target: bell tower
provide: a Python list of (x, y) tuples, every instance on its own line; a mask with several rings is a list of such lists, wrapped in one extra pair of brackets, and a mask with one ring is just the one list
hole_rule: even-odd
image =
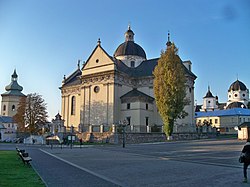
[(22, 93), (23, 87), (21, 86), (17, 83), (18, 77), (18, 76), (15, 69), (11, 77), (11, 83), (5, 87), (6, 92), (2, 94), (1, 93), (2, 98), (1, 109), (1, 115), (13, 117), (17, 112), (18, 105), (20, 102), (21, 98), (25, 97), (27, 96)]

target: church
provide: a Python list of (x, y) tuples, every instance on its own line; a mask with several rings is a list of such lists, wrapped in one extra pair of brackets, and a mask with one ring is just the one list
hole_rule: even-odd
[(214, 96), (211, 91), (209, 86), (207, 92), (203, 99), (203, 106), (196, 106), (196, 116), (195, 114), (197, 128), (201, 128), (201, 129), (205, 127), (205, 132), (208, 125), (216, 129), (216, 131), (222, 134), (238, 134), (236, 127), (245, 122), (250, 122), (249, 98), (249, 90), (244, 83), (237, 79), (237, 80), (230, 85), (227, 93), (228, 99), (227, 103), (220, 103), (218, 100), (218, 96)]
[[(77, 69), (69, 76), (64, 76), (61, 88), (61, 111), (62, 117), (65, 121), (65, 126), (69, 129), (72, 125), (78, 132), (102, 132), (113, 131), (115, 127), (125, 123), (129, 126), (128, 131), (133, 132), (151, 132), (153, 128), (162, 130), (162, 121), (157, 109), (155, 102), (153, 86), (153, 71), (158, 62), (159, 58), (147, 59), (146, 53), (142, 47), (135, 42), (135, 35), (130, 26), (125, 33), (125, 41), (118, 46), (113, 55), (109, 55), (103, 48), (99, 39), (96, 46), (81, 68), (79, 63)], [(183, 131), (195, 131), (194, 110), (194, 86), (196, 77), (192, 72), (191, 65), (191, 61), (187, 60), (182, 62), (187, 80), (186, 85), (186, 97), (190, 100), (190, 104), (185, 107), (185, 111), (189, 114), (183, 119), (176, 120), (176, 126), (182, 127)], [(172, 45), (169, 34), (166, 48)]]

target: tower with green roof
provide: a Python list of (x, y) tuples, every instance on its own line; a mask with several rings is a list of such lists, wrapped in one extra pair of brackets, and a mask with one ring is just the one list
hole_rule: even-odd
[(25, 97), (27, 96), (22, 93), (23, 87), (19, 85), (17, 81), (18, 77), (18, 76), (15, 69), (11, 77), (11, 83), (5, 87), (6, 92), (2, 94), (1, 93), (2, 98), (1, 109), (1, 115), (5, 116), (9, 116), (12, 117), (16, 114), (19, 102), (20, 102), (21, 98)]

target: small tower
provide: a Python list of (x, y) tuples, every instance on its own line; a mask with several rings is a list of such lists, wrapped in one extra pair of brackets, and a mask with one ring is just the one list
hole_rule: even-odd
[(216, 97), (214, 97), (210, 90), (210, 86), (208, 86), (208, 90), (205, 97), (203, 97), (203, 103), (201, 111), (213, 111), (218, 109), (218, 106), (216, 101)]
[(134, 42), (134, 33), (131, 29), (130, 25), (129, 24), (128, 29), (125, 33), (125, 41), (130, 41)]
[(18, 76), (16, 72), (16, 70), (15, 69), (11, 77), (11, 83), (5, 87), (6, 92), (2, 94), (1, 93), (2, 98), (1, 109), (1, 115), (5, 116), (9, 116), (12, 117), (17, 113), (17, 109), (21, 99), (27, 97), (22, 93), (23, 87), (18, 84), (17, 82)]

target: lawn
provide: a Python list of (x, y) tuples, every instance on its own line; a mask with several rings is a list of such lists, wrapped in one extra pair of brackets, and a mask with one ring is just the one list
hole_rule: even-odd
[(24, 165), (22, 161), (16, 153), (16, 151), (0, 151), (0, 186), (3, 187), (43, 187), (45, 186), (41, 179), (40, 178), (36, 173), (31, 166)]

